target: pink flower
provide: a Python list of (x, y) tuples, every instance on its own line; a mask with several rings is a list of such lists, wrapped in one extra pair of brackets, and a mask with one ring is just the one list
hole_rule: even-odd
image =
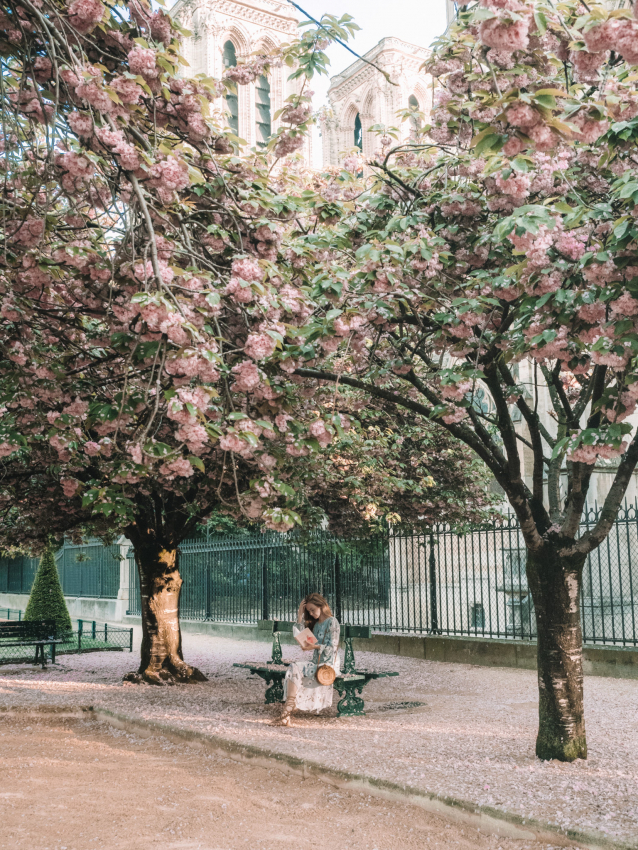
[(100, 452), (100, 448), (101, 448), (99, 444), (93, 441), (87, 441), (84, 445), (84, 452), (90, 456), (97, 456)]
[(611, 302), (610, 306), (612, 314), (617, 317), (624, 316), (633, 316), (638, 314), (638, 301), (627, 292), (624, 292), (619, 298)]
[(67, 116), (67, 120), (72, 130), (81, 138), (87, 138), (91, 136), (93, 132), (93, 121), (91, 115), (74, 111)]
[(80, 485), (79, 481), (75, 479), (62, 479), (61, 481), (62, 487), (64, 494), (67, 498), (71, 498), (75, 496)]
[(9, 221), (6, 225), (6, 232), (10, 242), (18, 246), (25, 248), (33, 248), (40, 242), (44, 233), (45, 225), (45, 220), (36, 218), (28, 215), (25, 220)]
[(523, 102), (517, 102), (508, 108), (506, 115), (508, 122), (513, 126), (526, 129), (539, 123), (541, 118), (538, 112), (529, 105)]
[(244, 350), (246, 355), (254, 360), (261, 360), (269, 356), (274, 352), (276, 345), (276, 341), (269, 335), (265, 333), (254, 333), (248, 335)]
[(128, 55), (129, 69), (132, 74), (140, 75), (148, 82), (158, 78), (160, 71), (156, 64), (156, 55), (155, 51), (149, 48), (144, 48), (140, 46), (136, 46)]
[(235, 376), (235, 382), (231, 385), (231, 390), (238, 392), (251, 392), (260, 384), (261, 378), (259, 370), (256, 364), (250, 360), (246, 360), (241, 363), (233, 367), (231, 371)]
[(189, 477), (194, 474), (194, 470), (188, 459), (180, 457), (161, 465), (159, 469), (160, 473), (166, 476), (169, 481), (176, 477)]
[(264, 270), (256, 261), (249, 258), (236, 259), (232, 263), (231, 272), (233, 276), (249, 282), (254, 281), (262, 281), (264, 277)]
[(0, 458), (8, 456), (19, 449), (19, 446), (10, 444), (6, 442), (2, 442), (4, 443), (0, 443)]
[(516, 50), (524, 50), (528, 47), (529, 39), (528, 35), (529, 23), (528, 18), (522, 18), (514, 22), (503, 21), (498, 17), (481, 22), (479, 29), (479, 37), (482, 43), (487, 46), (503, 52), (512, 52)]
[(103, 19), (105, 11), (105, 7), (100, 0), (75, 0), (68, 9), (69, 21), (73, 27), (81, 33), (88, 33)]

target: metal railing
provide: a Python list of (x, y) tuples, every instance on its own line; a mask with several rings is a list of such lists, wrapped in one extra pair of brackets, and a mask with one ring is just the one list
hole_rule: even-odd
[[(73, 654), (100, 651), (133, 651), (133, 628), (127, 628), (78, 619), (76, 628), (63, 634), (56, 646), (56, 655)], [(21, 663), (32, 661), (35, 653), (35, 647), (14, 645), (18, 641), (14, 638), (4, 641), (0, 631), (0, 664)], [(0, 620), (14, 620), (20, 622), (24, 612), (14, 609), (2, 609), (0, 611)], [(45, 653), (50, 657), (50, 648), (45, 646)]]
[[(182, 618), (253, 624), (262, 619), (293, 619), (302, 596), (314, 590), (326, 596), (340, 621), (371, 626), (374, 631), (526, 639), (535, 639), (535, 616), (525, 571), (526, 550), (518, 522), (512, 515), (461, 535), (441, 525), (428, 534), (391, 533), (371, 538), (336, 539), (327, 532), (315, 532), (306, 537), (300, 535), (256, 534), (185, 542), (180, 548), (179, 568), (184, 580), (181, 603)], [(638, 505), (624, 506), (607, 540), (589, 556), (584, 568), (581, 607), (585, 642), (638, 646)], [(129, 572), (129, 613), (140, 615), (139, 582), (131, 556)], [(581, 535), (597, 521), (599, 508), (586, 509), (581, 526)]]
[[(120, 545), (104, 546), (100, 541), (92, 540), (79, 545), (66, 541), (63, 546), (55, 555), (64, 595), (70, 597), (117, 598), (120, 582)], [(39, 558), (31, 558), (27, 556), (17, 556), (13, 558), (0, 557), (0, 593), (30, 594), (39, 562)]]
[[(385, 632), (535, 639), (535, 618), (525, 571), (526, 552), (520, 528), (514, 516), (504, 516), (501, 520), (461, 534), (441, 525), (426, 534), (392, 533), (339, 540), (324, 531), (283, 535), (271, 533), (201, 538), (185, 541), (180, 547), (179, 566), (184, 582), (181, 600), (181, 616), (186, 619), (254, 624), (261, 619), (293, 619), (301, 597), (314, 590), (326, 596), (339, 620)], [(638, 645), (638, 505), (624, 505), (606, 541), (588, 557), (584, 570), (581, 601), (584, 640), (589, 643)], [(96, 540), (82, 546), (68, 544), (59, 552), (58, 562), (65, 596), (118, 597), (120, 546), (102, 547)], [(0, 560), (0, 592), (29, 593), (38, 562), (18, 558)], [(140, 615), (139, 583), (131, 552), (129, 556), (129, 613)], [(583, 512), (581, 534), (596, 522), (600, 511), (596, 506)]]

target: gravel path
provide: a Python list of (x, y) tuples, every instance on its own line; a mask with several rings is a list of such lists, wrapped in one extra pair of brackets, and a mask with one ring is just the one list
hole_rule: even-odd
[[(440, 663), (357, 652), (358, 665), (400, 671), (400, 677), (372, 682), (365, 691), (367, 717), (336, 719), (334, 708), (323, 716), (296, 715), (291, 730), (271, 725), (275, 709), (263, 705), (264, 683), (231, 666), (236, 660), (268, 660), (268, 644), (184, 634), (185, 657), (206, 672), (210, 682), (186, 687), (164, 688), (123, 684), (120, 677), (135, 664), (136, 654), (104, 653), (62, 657), (57, 668), (44, 671), (29, 667), (0, 667), (0, 707), (34, 707), (40, 705), (98, 705), (121, 713), (211, 733), (322, 762), (333, 767), (406, 783), (433, 792), (516, 813), (564, 827), (599, 831), (638, 845), (638, 681), (587, 677), (585, 694), (589, 759), (569, 764), (538, 761), (533, 754), (536, 725), (536, 675), (531, 671)], [(302, 651), (285, 646), (284, 658), (295, 659)]]
[(472, 829), (444, 821), (410, 805), (389, 802), (357, 792), (337, 791), (318, 780), (290, 778), (277, 769), (268, 769), (198, 752), (187, 746), (176, 746), (161, 737), (143, 739), (94, 721), (50, 719), (36, 722), (6, 717), (0, 721), (0, 767), (5, 791), (0, 793), (0, 846), (17, 850), (198, 850), (279, 850), (285, 847), (307, 850), (539, 850), (539, 845), (485, 836)]

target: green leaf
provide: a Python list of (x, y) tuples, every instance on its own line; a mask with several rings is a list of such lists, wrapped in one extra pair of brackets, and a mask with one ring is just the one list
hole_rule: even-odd
[(200, 457), (193, 456), (189, 456), (188, 460), (192, 466), (196, 468), (202, 472), (205, 472), (205, 467), (203, 462)]

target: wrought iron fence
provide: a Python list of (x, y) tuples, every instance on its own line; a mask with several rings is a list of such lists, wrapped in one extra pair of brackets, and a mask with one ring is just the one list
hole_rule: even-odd
[[(324, 593), (340, 621), (372, 627), (376, 632), (419, 633), (534, 639), (535, 619), (525, 571), (525, 546), (516, 518), (506, 515), (501, 521), (459, 534), (444, 526), (435, 527), (430, 534), (389, 534), (340, 540), (325, 532), (282, 535), (273, 533), (201, 538), (186, 541), (180, 548), (179, 566), (184, 580), (180, 615), (187, 619), (255, 624), (260, 619), (293, 619), (300, 599), (310, 591)], [(624, 506), (606, 541), (588, 557), (584, 570), (581, 603), (584, 638), (587, 643), (638, 645), (638, 505)], [(66, 544), (57, 557), (65, 596), (117, 597), (120, 578), (120, 546), (103, 547), (95, 540), (81, 546)], [(0, 592), (29, 593), (38, 562), (26, 558), (0, 559)], [(139, 585), (131, 551), (129, 555), (129, 612), (140, 615)], [(581, 534), (598, 521), (598, 507), (584, 511)]]
[[(117, 598), (120, 582), (120, 546), (116, 544), (111, 546), (104, 546), (100, 541), (92, 540), (80, 545), (65, 541), (64, 545), (55, 555), (64, 595), (70, 597)], [(13, 558), (0, 557), (0, 593), (30, 594), (39, 562), (39, 558), (30, 558), (26, 556), (17, 556)]]
[[(94, 622), (78, 620), (78, 628), (64, 634), (63, 638), (56, 645), (56, 655), (74, 654), (103, 651), (133, 651), (133, 629), (112, 626), (107, 624), (98, 625)], [(0, 664), (25, 663), (33, 662), (35, 655), (35, 647), (31, 645), (20, 645), (19, 639), (13, 638), (4, 640), (0, 632)], [(45, 646), (44, 650), (47, 657), (50, 658), (50, 646)], [(0, 609), (0, 616), (4, 610)]]
[[(298, 535), (259, 534), (186, 541), (180, 548), (180, 569), (184, 582), (180, 616), (188, 619), (254, 623), (261, 619), (293, 619), (300, 599), (308, 592), (318, 591), (327, 597), (337, 617), (344, 622), (371, 626), (375, 631), (422, 634), (426, 633), (497, 638), (535, 639), (535, 622), (533, 606), (525, 572), (526, 558), (525, 546), (517, 520), (511, 516), (461, 535), (441, 525), (428, 534), (391, 534), (342, 541), (323, 531), (305, 537)], [(585, 642), (638, 646), (638, 505), (624, 506), (607, 540), (588, 557), (584, 570), (581, 609)], [(131, 613), (140, 614), (139, 582), (131, 559), (129, 596)], [(581, 526), (581, 535), (597, 521), (599, 508), (586, 509)]]

